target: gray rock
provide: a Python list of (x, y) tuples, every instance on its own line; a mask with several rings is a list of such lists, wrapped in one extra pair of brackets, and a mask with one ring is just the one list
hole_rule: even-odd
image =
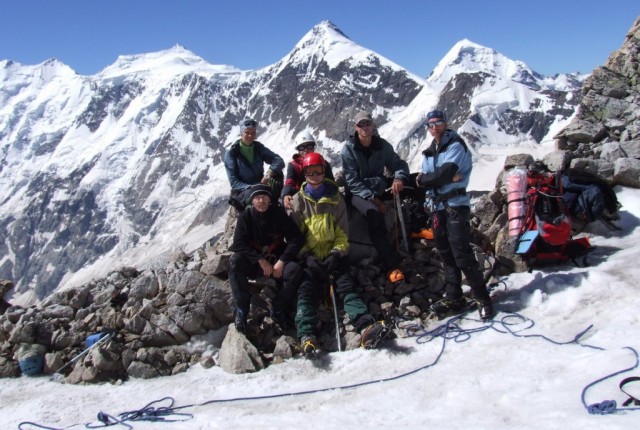
[(73, 319), (75, 314), (74, 309), (70, 306), (61, 305), (55, 304), (44, 308), (43, 313), (43, 317), (48, 319), (59, 318)]
[(264, 369), (264, 364), (257, 349), (247, 339), (244, 335), (236, 330), (234, 324), (230, 324), (225, 338), (219, 353), (218, 362), (221, 368), (230, 373), (249, 373)]
[(635, 188), (640, 188), (640, 160), (627, 158), (621, 158), (615, 161), (615, 165), (613, 178), (614, 182), (618, 184)]

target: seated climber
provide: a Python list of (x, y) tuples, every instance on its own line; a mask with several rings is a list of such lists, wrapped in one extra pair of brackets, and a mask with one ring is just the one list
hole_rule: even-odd
[(305, 242), (300, 255), (305, 256), (306, 268), (298, 292), (297, 312), (295, 318), (297, 333), (301, 343), (303, 353), (310, 354), (319, 347), (314, 329), (317, 323), (317, 311), (322, 292), (330, 276), (335, 278), (336, 293), (342, 300), (343, 307), (357, 331), (361, 333), (361, 346), (371, 349), (389, 330), (382, 322), (376, 322), (369, 313), (367, 306), (358, 295), (351, 275), (347, 256), (348, 246), (348, 221), (346, 204), (334, 181), (325, 178), (325, 161), (319, 153), (309, 153), (303, 157), (303, 167), (306, 180), (299, 192), (293, 196), (291, 216), (304, 234)]
[[(303, 158), (307, 153), (315, 152), (316, 144), (315, 140), (309, 132), (306, 131), (299, 134), (296, 139), (296, 147), (297, 153), (294, 154), (291, 161), (287, 165), (286, 175), (281, 195), (282, 203), (286, 209), (291, 209), (291, 204), (292, 196), (299, 191), (300, 187), (304, 181), (303, 167), (302, 166)], [(330, 164), (325, 159), (325, 177), (332, 180), (334, 179)]]
[[(409, 170), (406, 161), (402, 160), (394, 150), (390, 143), (374, 133), (375, 125), (370, 112), (359, 112), (355, 117), (354, 122), (356, 132), (351, 136), (341, 150), (341, 157), (346, 189), (351, 196), (351, 205), (366, 219), (370, 238), (378, 254), (382, 268), (387, 272), (388, 279), (392, 282), (403, 280), (404, 276), (399, 267), (401, 260), (398, 252), (389, 238), (384, 217), (387, 209), (383, 199), (389, 195), (384, 191), (390, 187), (393, 195), (400, 193), (409, 179)], [(394, 174), (392, 181), (384, 176), (385, 168)]]
[[(283, 159), (260, 142), (255, 140), (258, 123), (252, 119), (246, 119), (240, 123), (241, 137), (224, 153), (224, 164), (231, 187), (229, 203), (241, 212), (248, 204), (251, 186), (259, 183), (269, 185), (274, 196), (279, 196), (282, 185), (282, 170), (284, 166)], [(265, 173), (264, 168), (265, 163), (269, 164), (269, 168)]]
[(271, 311), (273, 319), (281, 326), (286, 325), (285, 311), (293, 304), (301, 276), (301, 267), (295, 260), (304, 243), (304, 238), (296, 225), (281, 206), (273, 205), (270, 188), (262, 183), (251, 186), (249, 198), (252, 206), (240, 213), (237, 222), (232, 245), (229, 249), (234, 252), (229, 261), (229, 279), (235, 307), (235, 325), (238, 331), (245, 333), (250, 306), (251, 297), (248, 280), (261, 276), (272, 277), (276, 280), (278, 287), (277, 296), (273, 299)]

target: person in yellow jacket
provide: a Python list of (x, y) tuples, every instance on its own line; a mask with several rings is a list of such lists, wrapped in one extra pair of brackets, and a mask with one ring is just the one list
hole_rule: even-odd
[(298, 299), (295, 320), (297, 333), (304, 353), (311, 353), (318, 348), (317, 337), (314, 331), (317, 324), (317, 311), (322, 292), (328, 281), (329, 276), (333, 276), (337, 294), (342, 300), (343, 308), (352, 323), (361, 334), (361, 345), (368, 348), (374, 347), (388, 328), (380, 322), (376, 322), (369, 313), (367, 305), (363, 302), (356, 290), (354, 281), (351, 275), (348, 257), (348, 218), (346, 204), (334, 181), (325, 178), (325, 161), (319, 153), (309, 153), (303, 157), (303, 170), (306, 180), (298, 193), (293, 196), (291, 216), (305, 237), (305, 242), (301, 252), (306, 265), (301, 283), (298, 290)]

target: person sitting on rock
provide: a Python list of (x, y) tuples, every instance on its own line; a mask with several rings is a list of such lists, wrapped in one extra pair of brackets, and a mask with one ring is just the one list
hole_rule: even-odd
[(291, 216), (305, 236), (305, 243), (301, 253), (306, 263), (306, 268), (298, 292), (298, 298), (295, 322), (303, 353), (308, 354), (314, 352), (318, 347), (315, 329), (318, 320), (317, 312), (323, 289), (326, 285), (329, 277), (335, 279), (336, 293), (342, 300), (343, 307), (357, 331), (361, 333), (361, 346), (369, 348), (374, 347), (389, 329), (380, 321), (376, 322), (369, 313), (368, 307), (360, 298), (351, 275), (347, 254), (348, 248), (348, 220), (346, 204), (334, 181), (325, 178), (325, 161), (319, 153), (307, 153), (303, 159), (303, 168), (306, 181), (299, 192), (293, 196)]
[[(269, 185), (274, 196), (279, 196), (282, 185), (282, 170), (284, 166), (283, 159), (260, 142), (255, 140), (258, 123), (253, 119), (245, 119), (240, 123), (241, 136), (224, 154), (224, 165), (231, 186), (231, 190), (229, 203), (239, 211), (243, 210), (248, 204), (251, 186), (259, 183)], [(269, 164), (269, 168), (265, 173), (264, 168), (265, 163)]]
[[(305, 155), (314, 151), (316, 147), (316, 143), (312, 135), (307, 131), (299, 134), (296, 139), (296, 147), (297, 153), (293, 155), (292, 159), (288, 164), (284, 184), (281, 195), (282, 202), (285, 208), (291, 210), (291, 201), (294, 194), (298, 192), (305, 179), (303, 172), (302, 162)], [(330, 164), (325, 159), (325, 177), (329, 179), (333, 180), (334, 178)]]
[(235, 307), (235, 327), (239, 331), (245, 334), (250, 307), (251, 295), (248, 280), (262, 276), (274, 278), (278, 285), (277, 296), (273, 299), (271, 311), (273, 319), (285, 330), (286, 326), (286, 309), (293, 305), (301, 276), (301, 266), (295, 261), (304, 243), (304, 238), (299, 229), (282, 207), (272, 203), (271, 189), (262, 183), (251, 186), (249, 198), (251, 207), (241, 212), (238, 218), (232, 244), (230, 248), (233, 252), (229, 264), (229, 279)]
[[(369, 236), (378, 254), (382, 268), (386, 271), (389, 281), (394, 282), (404, 280), (404, 275), (400, 268), (401, 257), (397, 250), (392, 244), (388, 234), (385, 219), (387, 208), (383, 200), (400, 193), (409, 180), (410, 176), (407, 163), (399, 157), (389, 142), (374, 133), (375, 125), (370, 112), (362, 111), (354, 117), (355, 132), (341, 149), (341, 157), (346, 189), (351, 196), (351, 205), (365, 218), (368, 228)], [(384, 176), (385, 168), (393, 173), (393, 180)], [(387, 188), (391, 189), (391, 194), (385, 192)]]

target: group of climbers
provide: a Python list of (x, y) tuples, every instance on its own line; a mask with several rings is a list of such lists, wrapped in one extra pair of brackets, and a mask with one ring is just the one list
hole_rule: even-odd
[[(356, 210), (366, 221), (370, 238), (389, 282), (404, 280), (401, 255), (391, 243), (385, 221), (386, 201), (394, 198), (407, 186), (423, 188), (433, 207), (433, 232), (436, 246), (443, 259), (446, 288), (445, 297), (432, 305), (432, 311), (443, 315), (462, 311), (466, 303), (462, 295), (462, 272), (467, 277), (482, 320), (492, 319), (493, 312), (487, 288), (470, 244), (470, 200), (466, 192), (471, 172), (471, 157), (462, 138), (447, 126), (446, 115), (441, 111), (431, 111), (427, 116), (427, 126), (434, 139), (429, 149), (425, 150), (422, 168), (412, 185), (407, 162), (397, 154), (390, 143), (378, 135), (371, 113), (359, 111), (353, 119), (354, 132), (340, 151), (345, 195), (340, 192), (329, 163), (316, 150), (316, 142), (308, 132), (303, 132), (296, 140), (296, 153), (288, 164), (285, 178), (280, 172), (284, 167), (283, 159), (255, 140), (257, 121), (250, 119), (241, 122), (241, 137), (225, 154), (224, 163), (231, 186), (230, 202), (240, 211), (231, 249), (229, 276), (235, 307), (235, 327), (245, 333), (250, 304), (249, 280), (259, 275), (273, 277), (279, 286), (276, 296), (272, 301), (271, 316), (282, 327), (288, 327), (286, 308), (295, 304), (295, 328), (304, 354), (318, 349), (316, 328), (318, 306), (327, 284), (331, 282), (351, 323), (361, 335), (361, 346), (374, 348), (387, 326), (372, 316), (359, 294), (352, 276), (348, 257), (349, 237), (347, 204)], [(270, 165), (265, 174), (264, 163)]]

